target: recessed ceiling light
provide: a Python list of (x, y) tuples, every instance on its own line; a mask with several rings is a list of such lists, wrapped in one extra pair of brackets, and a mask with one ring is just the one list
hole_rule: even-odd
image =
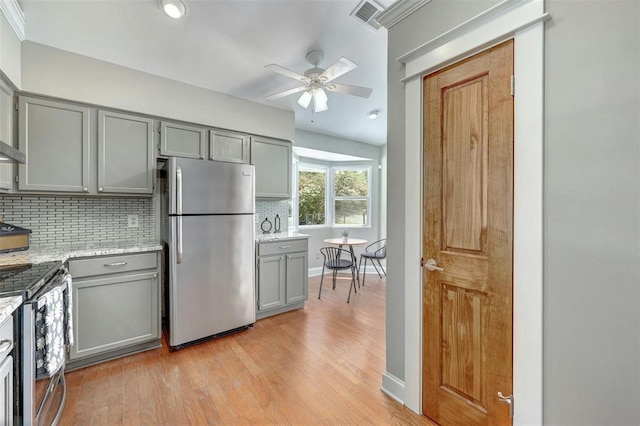
[(373, 110), (368, 113), (368, 118), (372, 120), (376, 119), (379, 115), (379, 111), (377, 110)]
[(163, 11), (169, 16), (176, 19), (181, 18), (186, 12), (186, 7), (184, 3), (180, 0), (160, 0), (160, 4)]

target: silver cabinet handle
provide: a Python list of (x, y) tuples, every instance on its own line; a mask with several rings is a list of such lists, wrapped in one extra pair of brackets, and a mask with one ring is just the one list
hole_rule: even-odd
[(0, 354), (2, 354), (8, 350), (12, 345), (12, 340), (2, 339), (4, 340), (0, 341)]
[(86, 192), (88, 192), (88, 187), (83, 187), (83, 191)]
[(105, 189), (101, 187), (97, 190), (100, 192), (103, 192), (104, 190)]
[(127, 265), (127, 262), (125, 261), (121, 261), (123, 262), (105, 263), (104, 266), (107, 267), (114, 267)]
[(182, 227), (182, 217), (178, 215), (177, 220), (177, 263), (181, 265), (183, 258), (183, 248)]
[(283, 246), (279, 246), (280, 249), (286, 249), (291, 247), (290, 245), (287, 245)]
[(428, 259), (425, 264), (425, 268), (429, 270), (430, 271), (437, 271), (444, 272), (444, 269), (440, 267), (437, 266), (437, 262), (433, 259)]

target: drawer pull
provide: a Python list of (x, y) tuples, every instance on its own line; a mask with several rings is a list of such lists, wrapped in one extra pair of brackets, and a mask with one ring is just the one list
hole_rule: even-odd
[(280, 249), (284, 249), (291, 248), (291, 246), (289, 245), (285, 245), (283, 246), (279, 246)]
[(0, 341), (0, 354), (2, 354), (8, 350), (12, 345), (12, 340), (2, 339), (4, 340)]
[(125, 261), (121, 261), (123, 262), (105, 263), (104, 266), (107, 267), (114, 267), (127, 265), (127, 262)]

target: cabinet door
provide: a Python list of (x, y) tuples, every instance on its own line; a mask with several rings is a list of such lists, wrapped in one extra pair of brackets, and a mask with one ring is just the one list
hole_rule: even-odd
[(1, 364), (0, 362), (0, 425), (13, 425), (13, 407), (14, 403), (13, 392), (13, 384), (14, 380), (13, 369), (13, 356), (7, 356)]
[(19, 97), (19, 150), (26, 154), (26, 164), (19, 166), (19, 178), (18, 189), (28, 191), (81, 192), (89, 192), (90, 160), (90, 111), (87, 107), (61, 102), (25, 97)]
[(210, 152), (209, 159), (212, 160), (229, 162), (242, 163), (246, 164), (249, 163), (249, 139), (247, 135), (237, 133), (214, 130), (210, 130)]
[(148, 272), (121, 276), (108, 276), (103, 278), (76, 280), (73, 285), (73, 322), (75, 343), (68, 357), (72, 360), (102, 353), (155, 339), (160, 338), (159, 297), (157, 273)]
[[(13, 91), (0, 80), (0, 140), (14, 147), (13, 122)], [(0, 163), (0, 190), (11, 190), (13, 187), (14, 171), (14, 164), (8, 163)]]
[(251, 162), (255, 165), (255, 178), (256, 198), (263, 198), (286, 199), (291, 198), (292, 143), (286, 141), (282, 141), (260, 138), (252, 138)]
[(285, 263), (284, 256), (270, 256), (268, 257), (262, 257), (258, 258), (258, 310), (262, 311), (283, 306), (285, 303)]
[(153, 119), (131, 115), (100, 110), (98, 116), (98, 193), (116, 193), (153, 194), (154, 164), (153, 141)]
[(168, 122), (161, 122), (160, 127), (160, 155), (169, 156), (202, 159), (205, 159), (206, 139), (206, 129), (198, 127)]
[(306, 301), (308, 297), (307, 291), (308, 285), (308, 257), (307, 252), (291, 254), (286, 256), (286, 303), (288, 304)]

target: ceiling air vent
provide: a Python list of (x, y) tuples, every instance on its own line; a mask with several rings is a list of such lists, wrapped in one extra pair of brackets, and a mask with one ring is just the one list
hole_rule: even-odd
[(384, 10), (380, 5), (371, 0), (363, 0), (351, 13), (350, 15), (360, 22), (376, 30), (380, 28), (381, 25), (375, 21), (375, 17)]

